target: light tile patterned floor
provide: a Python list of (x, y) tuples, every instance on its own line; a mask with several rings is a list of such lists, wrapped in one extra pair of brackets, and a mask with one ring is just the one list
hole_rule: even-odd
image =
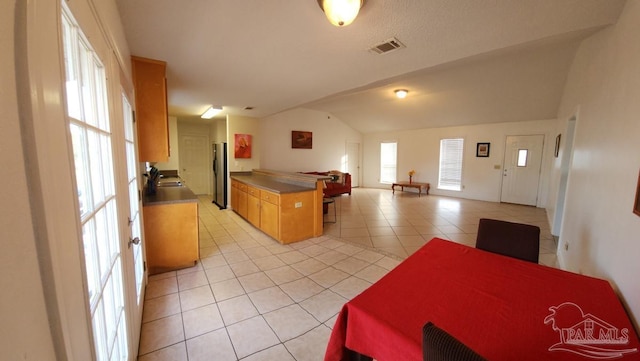
[[(540, 263), (556, 267), (556, 246), (549, 231), (545, 210), (532, 207), (432, 196), (417, 197), (413, 192), (399, 192), (394, 195), (388, 190), (372, 189), (354, 189), (353, 195), (336, 197), (337, 223), (326, 223), (324, 236), (284, 246), (257, 230), (231, 211), (221, 211), (206, 197), (201, 197), (199, 202), (201, 262), (193, 268), (151, 276), (147, 287), (139, 353), (139, 361), (260, 360), (322, 360), (327, 342), (337, 314), (344, 303), (378, 280), (405, 258), (435, 236), (474, 246), (479, 218), (492, 218), (538, 225), (541, 229)], [(328, 219), (333, 220), (333, 207), (329, 207)]]

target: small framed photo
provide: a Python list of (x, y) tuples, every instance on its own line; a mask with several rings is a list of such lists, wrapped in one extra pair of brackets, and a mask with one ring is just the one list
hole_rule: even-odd
[(490, 143), (477, 143), (477, 146), (476, 157), (489, 157), (490, 153)]
[(640, 171), (639, 173), (638, 180), (635, 198), (633, 213), (634, 213), (639, 216), (640, 216)]
[(556, 158), (560, 155), (559, 154), (561, 139), (561, 134), (558, 134), (556, 138), (555, 147), (554, 155)]

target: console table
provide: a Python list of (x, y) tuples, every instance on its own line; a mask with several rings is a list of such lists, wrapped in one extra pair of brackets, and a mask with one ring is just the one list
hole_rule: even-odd
[(400, 186), (403, 192), (405, 187), (410, 188), (414, 188), (418, 189), (418, 193), (420, 198), (423, 187), (425, 189), (427, 196), (429, 193), (430, 187), (430, 183), (409, 182), (404, 181), (406, 182), (401, 182), (393, 183), (392, 186), (392, 190), (394, 195), (395, 193), (395, 188), (396, 186)]

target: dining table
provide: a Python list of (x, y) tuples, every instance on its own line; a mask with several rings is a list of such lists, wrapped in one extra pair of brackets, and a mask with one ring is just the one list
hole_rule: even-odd
[(338, 315), (326, 349), (324, 361), (375, 359), (379, 361), (423, 361), (423, 325), (431, 322), (483, 357), (491, 361), (592, 360), (597, 359), (640, 360), (640, 341), (626, 310), (609, 282), (604, 280), (484, 251), (473, 247), (435, 237), (375, 283), (344, 305)]

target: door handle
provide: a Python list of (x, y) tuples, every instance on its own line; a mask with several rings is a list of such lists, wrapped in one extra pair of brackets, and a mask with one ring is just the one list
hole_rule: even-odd
[(130, 249), (132, 244), (139, 245), (141, 243), (141, 239), (139, 237), (135, 237), (134, 239), (129, 238), (128, 244), (128, 248)]

